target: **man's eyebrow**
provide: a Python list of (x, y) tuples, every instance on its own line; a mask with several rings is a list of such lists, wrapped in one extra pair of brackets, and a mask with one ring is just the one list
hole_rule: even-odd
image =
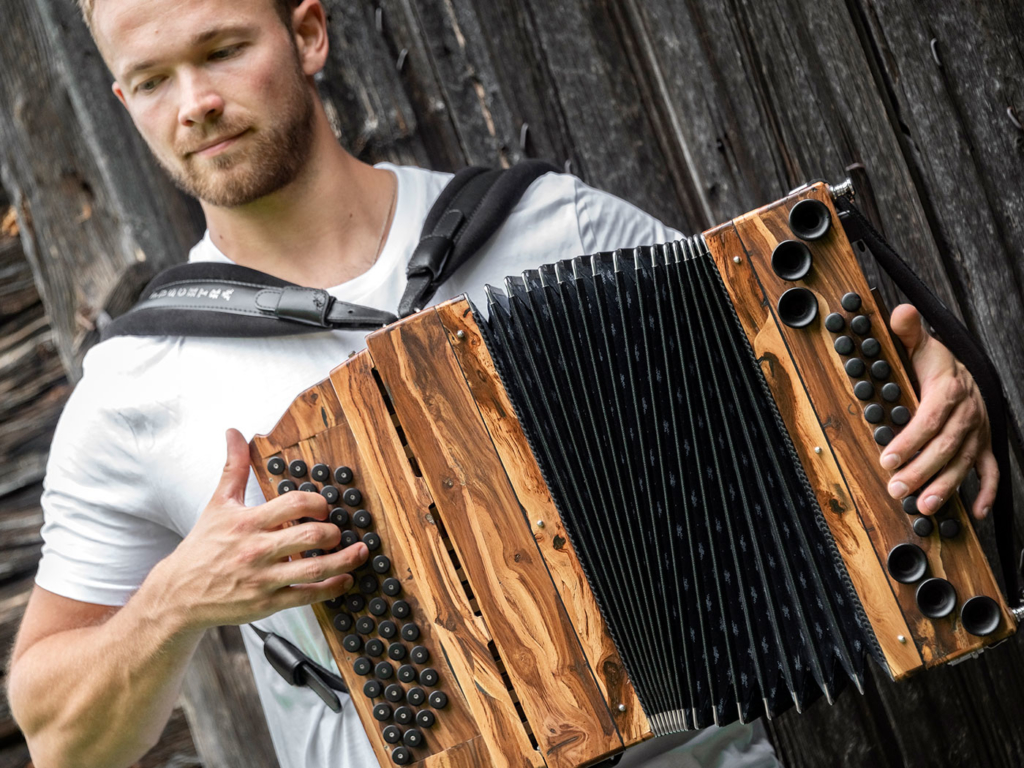
[[(190, 47), (196, 47), (216, 38), (236, 34), (241, 35), (252, 34), (257, 28), (253, 26), (239, 24), (214, 27), (200, 32), (193, 36), (189, 42)], [(126, 81), (138, 72), (152, 68), (158, 64), (158, 60), (148, 59), (128, 65), (123, 76)]]

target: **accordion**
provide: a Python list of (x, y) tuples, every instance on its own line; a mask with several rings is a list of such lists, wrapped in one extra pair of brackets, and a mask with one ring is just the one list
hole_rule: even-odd
[(908, 421), (918, 405), (910, 379), (842, 226), (831, 189), (819, 182), (691, 239), (565, 260), (507, 280), (503, 289), (488, 288), (486, 315), (463, 297), (420, 312), (368, 335), (366, 347), (298, 397), (271, 432), (250, 442), (252, 465), (267, 499), (295, 490), (322, 493), (345, 546), (363, 540), (371, 551), (349, 594), (313, 607), (381, 766), (596, 766), (649, 737), (803, 708), (821, 696), (830, 701), (849, 683), (860, 689), (869, 655), (894, 679), (974, 655), (1016, 631), (1016, 617), (1006, 603), (958, 497), (933, 517), (917, 514), (913, 496), (899, 503), (888, 496), (878, 453)]

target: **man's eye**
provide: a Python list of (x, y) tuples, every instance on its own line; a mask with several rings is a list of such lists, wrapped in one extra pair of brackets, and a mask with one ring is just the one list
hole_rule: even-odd
[(148, 93), (153, 91), (156, 87), (161, 82), (159, 78), (153, 78), (141, 83), (138, 87), (139, 91)]
[(243, 46), (239, 45), (236, 45), (214, 51), (214, 52), (210, 54), (210, 58), (217, 59), (223, 59), (228, 58), (236, 52)]

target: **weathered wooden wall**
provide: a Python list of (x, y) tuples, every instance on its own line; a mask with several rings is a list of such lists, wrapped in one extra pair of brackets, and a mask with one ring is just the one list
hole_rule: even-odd
[[(1024, 127), (1024, 7), (1016, 0), (931, 0), (368, 0), (324, 0), (331, 18), (332, 56), (319, 84), (340, 140), (359, 156), (451, 169), (470, 163), (512, 163), (526, 156), (553, 159), (591, 183), (639, 204), (683, 231), (696, 231), (774, 199), (805, 180), (857, 174), (863, 204), (902, 253), (983, 340), (1004, 378), (1011, 409), (1017, 494), (1021, 495), (1020, 439), (1024, 418)], [(0, 305), (0, 390), (4, 398), (0, 456), (20, 462), (0, 480), (0, 547), (22, 557), (10, 577), (0, 573), (0, 635), (8, 639), (38, 551), (38, 484), (47, 435), (66, 390), (57, 360), (73, 382), (101, 310), (116, 311), (150, 270), (181, 259), (202, 228), (196, 209), (161, 176), (108, 87), (109, 78), (69, 0), (4, 0), (0, 15), (0, 167), (46, 316), (29, 304)], [(896, 685), (876, 673), (864, 697), (848, 692), (831, 708), (822, 702), (803, 715), (788, 714), (769, 725), (784, 762), (791, 766), (1018, 765), (1024, 752), (1024, 645), (1016, 638), (979, 660)], [(224, 682), (189, 688), (189, 710), (230, 712), (242, 695)], [(201, 717), (193, 719), (195, 741), (208, 767), (226, 765), (232, 750), (212, 749)], [(17, 735), (0, 713), (0, 765), (23, 765)], [(237, 641), (228, 631), (211, 638), (210, 658), (240, 659)], [(877, 280), (890, 307), (899, 299), (886, 278)], [(29, 289), (20, 256), (9, 273)], [(266, 765), (265, 742), (244, 765)], [(249, 734), (235, 727), (226, 737), (244, 743)]]

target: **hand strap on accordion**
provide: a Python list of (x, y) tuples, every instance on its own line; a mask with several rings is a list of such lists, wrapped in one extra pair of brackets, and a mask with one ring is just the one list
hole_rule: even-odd
[(974, 378), (984, 399), (989, 416), (993, 452), (999, 467), (1000, 476), (992, 514), (998, 554), (1008, 600), (1011, 607), (1019, 605), (1023, 596), (1019, 561), (1014, 552), (1014, 508), (1009, 459), (1006, 405), (1002, 385), (996, 368), (984, 350), (959, 319), (926, 285), (874, 228), (865, 216), (844, 197), (835, 200), (840, 219), (850, 242), (862, 241), (877, 261), (932, 327), (937, 335), (958, 360), (962, 362)]

